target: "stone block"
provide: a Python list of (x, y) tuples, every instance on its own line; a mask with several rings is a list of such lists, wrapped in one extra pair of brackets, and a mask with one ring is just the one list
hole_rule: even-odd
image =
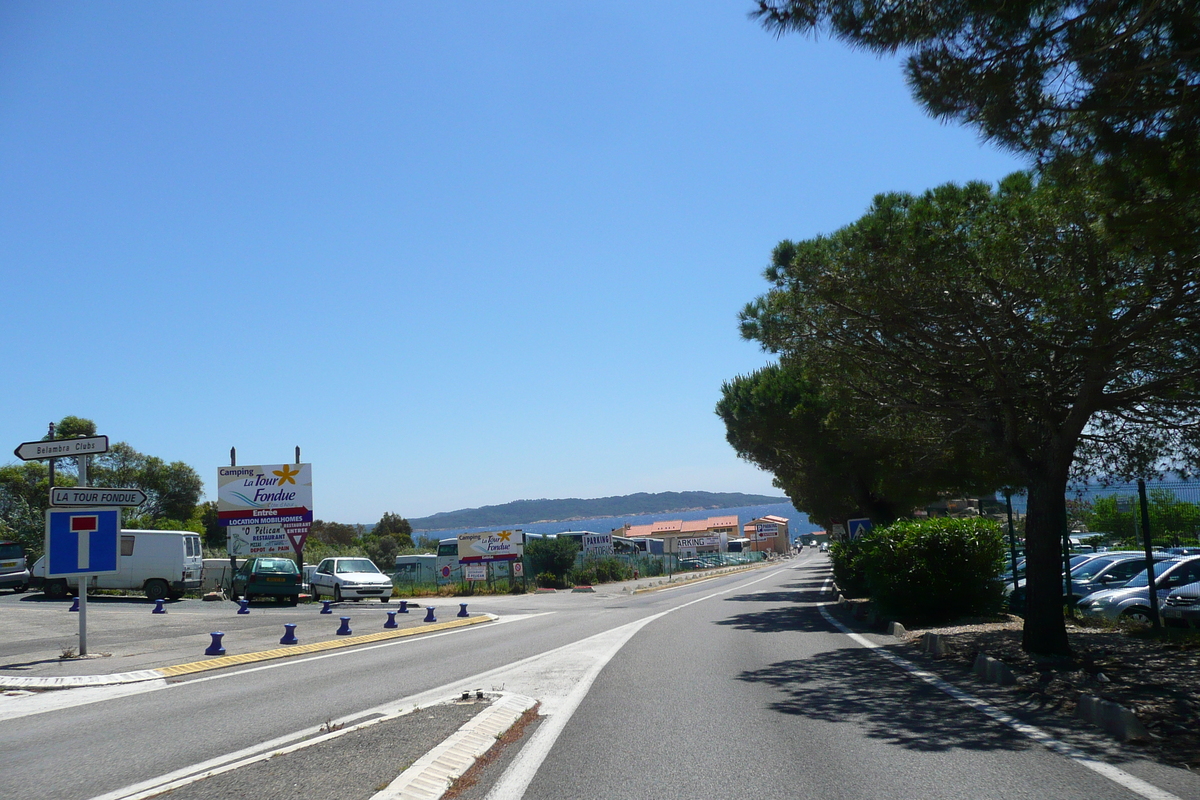
[(903, 625), (901, 623), (893, 621), (889, 624), (888, 629), (889, 635), (899, 638), (906, 638), (907, 632)]
[(1120, 741), (1144, 741), (1150, 738), (1148, 731), (1132, 711), (1116, 703), (1093, 696), (1085, 695), (1079, 697), (1076, 716), (1099, 727), (1107, 733)]

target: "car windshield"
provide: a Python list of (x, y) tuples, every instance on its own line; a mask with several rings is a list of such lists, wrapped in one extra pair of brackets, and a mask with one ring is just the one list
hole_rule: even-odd
[(1087, 579), (1093, 577), (1116, 561), (1115, 560), (1104, 558), (1097, 558), (1080, 565), (1071, 571), (1071, 577), (1074, 579)]
[(351, 573), (372, 573), (379, 574), (380, 570), (368, 559), (347, 559), (338, 561), (335, 570), (338, 574)]
[[(1173, 567), (1178, 562), (1174, 560), (1166, 560), (1155, 563), (1155, 576), (1157, 588), (1162, 588), (1159, 582)], [(1142, 570), (1125, 584), (1125, 588), (1138, 587), (1145, 587), (1149, 585), (1148, 570)]]
[(289, 559), (274, 558), (270, 559), (259, 559), (254, 567), (254, 571), (260, 573), (284, 573), (293, 574), (298, 572), (295, 562)]

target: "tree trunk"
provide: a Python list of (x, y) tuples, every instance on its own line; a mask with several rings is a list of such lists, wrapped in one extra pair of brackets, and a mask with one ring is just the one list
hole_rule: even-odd
[(1029, 475), (1027, 513), (1025, 529), (1026, 557), (1026, 607), (1022, 643), (1024, 651), (1042, 655), (1071, 657), (1071, 652), (1066, 633), (1063, 609), (1063, 590), (1061, 543), (1066, 524), (1066, 470), (1043, 469), (1040, 474)]

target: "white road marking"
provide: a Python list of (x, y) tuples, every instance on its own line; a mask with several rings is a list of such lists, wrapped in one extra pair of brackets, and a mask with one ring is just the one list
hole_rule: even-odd
[[(463, 687), (519, 693), (540, 700), (546, 719), (538, 731), (557, 725), (560, 732), (602, 668), (636, 632), (647, 624), (672, 612), (729, 592), (747, 585), (740, 584), (695, 599), (647, 617), (525, 659), (423, 692), (331, 721), (331, 726), (344, 725), (338, 734), (445, 701), (459, 694)], [(333, 738), (322, 726), (308, 728), (97, 796), (91, 800), (140, 800), (268, 758), (278, 752), (290, 752), (313, 742)], [(198, 681), (211, 680), (333, 656), (345, 651), (335, 651), (326, 654), (221, 674), (163, 687), (184, 686)], [(530, 780), (544, 759), (552, 740), (527, 775)], [(413, 640), (401, 640), (355, 649), (359, 651)], [(374, 713), (380, 717), (357, 725), (352, 722)], [(512, 766), (527, 758), (528, 744)], [(471, 629), (458, 629), (432, 635), (446, 635)], [(749, 585), (768, 579), (765, 575)]]
[[(479, 626), (471, 626), (415, 637), (409, 637), (385, 642), (270, 662), (251, 667), (169, 682), (164, 679), (121, 685), (65, 689), (17, 697), (0, 698), (0, 721), (26, 717), (148, 692), (181, 688), (198, 683), (232, 678), (259, 671), (284, 668), (322, 659), (347, 656), (370, 650), (407, 644), (453, 634), (467, 632)], [(558, 612), (549, 612), (503, 616), (488, 625), (517, 622)]]
[[(841, 632), (871, 652), (945, 693), (956, 700), (978, 711), (1033, 741), (1114, 782), (1148, 800), (1183, 800), (1177, 796), (1116, 767), (1093, 758), (1035, 726), (1024, 723), (992, 705), (964, 691), (849, 629), (829, 614), (823, 601), (817, 607), (824, 618)], [(822, 590), (823, 594), (829, 592), (832, 579), (828, 578)]]

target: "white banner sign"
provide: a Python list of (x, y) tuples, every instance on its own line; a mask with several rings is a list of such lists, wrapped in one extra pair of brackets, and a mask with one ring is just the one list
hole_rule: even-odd
[(677, 545), (682, 549), (694, 549), (700, 547), (717, 546), (721, 543), (719, 537), (698, 537), (694, 538), (680, 538)]
[(614, 548), (611, 531), (610, 533), (584, 533), (582, 540), (583, 550), (585, 554), (592, 555), (614, 555)]
[(283, 526), (276, 524), (233, 526), (227, 526), (227, 548), (230, 555), (242, 557), (251, 557), (274, 554), (294, 554), (295, 550)]
[[(218, 471), (218, 522), (229, 529), (229, 555), (246, 555), (234, 550), (234, 527), (251, 529), (276, 526), (281, 528), (292, 552), (297, 552), (302, 548), (310, 529), (313, 517), (312, 484), (311, 463), (296, 464), (258, 465), (220, 467)], [(251, 538), (269, 535), (266, 533), (250, 533)], [(286, 552), (278, 550), (268, 550), (264, 552)]]
[(458, 548), (459, 560), (461, 564), (510, 560), (522, 558), (524, 534), (519, 530), (506, 530), (486, 532), (458, 534)]
[(486, 564), (467, 564), (463, 566), (463, 575), (465, 580), (470, 581), (486, 581), (487, 577), (487, 568)]

